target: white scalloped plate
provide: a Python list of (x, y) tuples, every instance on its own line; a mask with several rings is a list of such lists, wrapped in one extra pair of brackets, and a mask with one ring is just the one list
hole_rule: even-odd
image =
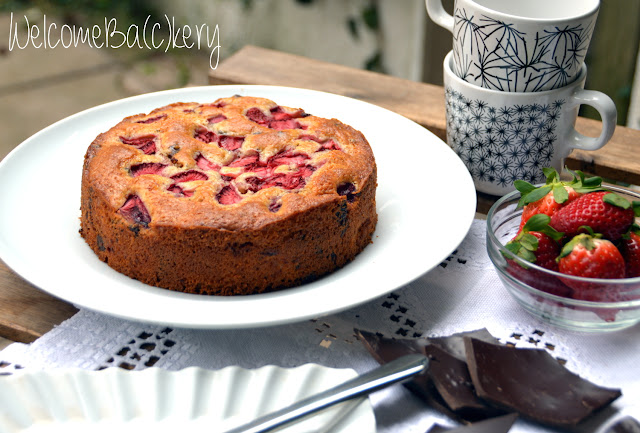
[[(354, 370), (329, 368), (315, 364), (307, 364), (294, 368), (267, 366), (251, 370), (238, 367), (229, 367), (214, 371), (193, 367), (177, 371), (170, 371), (154, 368), (138, 371), (128, 371), (116, 368), (99, 371), (71, 370), (53, 370), (14, 374), (0, 379), (0, 433), (87, 433), (108, 433), (161, 432), (218, 433), (288, 405), (305, 397), (329, 388), (356, 376)], [(365, 398), (340, 404), (304, 421), (286, 428), (284, 432), (376, 433), (375, 418), (369, 400)]]
[[(188, 88), (148, 94), (113, 102), (78, 113), (35, 134), (10, 153), (0, 164), (0, 258), (17, 273), (37, 287), (76, 305), (124, 318), (191, 328), (241, 328), (281, 324), (319, 317), (367, 302), (390, 292), (416, 279), (442, 262), (460, 243), (468, 231), (475, 214), (476, 196), (472, 178), (462, 162), (448, 146), (425, 128), (402, 116), (374, 105), (342, 96), (309, 90), (272, 86), (210, 86)], [(377, 209), (379, 220), (372, 242), (352, 263), (326, 277), (305, 285), (271, 293), (238, 297), (192, 295), (148, 286), (115, 271), (99, 260), (79, 235), (80, 184), (84, 153), (95, 137), (127, 116), (150, 111), (155, 108), (178, 101), (212, 102), (218, 98), (236, 94), (266, 97), (282, 105), (301, 108), (314, 115), (337, 118), (363, 132), (372, 146), (378, 167)]]

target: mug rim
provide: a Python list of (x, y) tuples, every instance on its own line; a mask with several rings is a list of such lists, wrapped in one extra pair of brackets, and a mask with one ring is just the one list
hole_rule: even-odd
[(487, 94), (503, 95), (507, 94), (512, 95), (530, 95), (543, 96), (549, 94), (556, 93), (564, 89), (570, 88), (579, 85), (582, 81), (586, 79), (587, 67), (585, 63), (583, 62), (578, 73), (572, 82), (564, 86), (553, 89), (535, 92), (515, 92), (503, 91), (491, 89), (474, 84), (462, 79), (453, 72), (452, 64), (453, 60), (453, 49), (446, 54), (443, 63), (445, 76), (447, 76), (459, 85), (468, 86), (472, 87), (476, 91), (486, 92)]
[(519, 15), (511, 14), (493, 9), (491, 9), (479, 3), (475, 0), (464, 0), (473, 5), (481, 11), (487, 13), (488, 15), (492, 15), (500, 17), (507, 17), (513, 19), (535, 23), (545, 22), (550, 24), (567, 21), (583, 19), (598, 12), (600, 7), (600, 0), (594, 0), (594, 7), (584, 13), (577, 15), (559, 18), (536, 18)]

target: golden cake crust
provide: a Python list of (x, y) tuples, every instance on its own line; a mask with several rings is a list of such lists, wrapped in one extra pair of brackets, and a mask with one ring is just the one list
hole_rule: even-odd
[(318, 278), (348, 263), (369, 243), (377, 221), (375, 206), (376, 166), (371, 148), (361, 133), (337, 120), (307, 115), (303, 110), (280, 106), (268, 99), (236, 96), (220, 99), (211, 104), (177, 103), (125, 119), (97, 137), (87, 150), (82, 174), (81, 234), (96, 254), (114, 269), (147, 284), (185, 292), (224, 295), (251, 294), (288, 287)]

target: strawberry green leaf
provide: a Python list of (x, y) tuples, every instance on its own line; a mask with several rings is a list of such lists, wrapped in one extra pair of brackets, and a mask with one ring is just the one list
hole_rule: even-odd
[(520, 243), (524, 249), (525, 249), (529, 251), (537, 251), (538, 245), (538, 238), (535, 236), (528, 233), (527, 233), (520, 239)]
[(602, 234), (596, 234), (592, 228), (589, 226), (587, 225), (583, 225), (579, 227), (579, 230), (585, 230), (589, 236), (590, 235), (592, 237), (602, 237)]
[[(537, 258), (533, 251), (536, 251), (538, 246), (538, 239), (534, 236), (530, 234), (521, 234), (517, 238), (507, 243), (505, 247), (510, 253), (531, 263), (536, 262)], [(525, 269), (529, 268), (523, 263), (518, 263), (518, 265)], [(503, 252), (502, 254), (508, 259), (512, 259), (512, 257)]]
[(572, 252), (577, 245), (582, 245), (588, 250), (592, 250), (596, 246), (594, 242), (595, 237), (589, 234), (584, 233), (577, 235), (564, 245), (557, 259), (558, 260), (567, 256)]
[(564, 234), (561, 232), (559, 232), (549, 225), (551, 219), (548, 215), (544, 214), (535, 214), (527, 220), (526, 224), (524, 225), (521, 233), (525, 233), (534, 231), (542, 233), (548, 236), (552, 239), (556, 241), (560, 241)]
[(631, 238), (631, 234), (633, 233), (637, 235), (640, 235), (640, 227), (637, 223), (633, 223), (632, 225), (627, 232), (622, 235), (622, 239), (628, 240)]
[(565, 167), (566, 170), (571, 174), (573, 178), (569, 183), (571, 185), (577, 184), (580, 182), (579, 178), (584, 178), (584, 173), (583, 173), (580, 171), (579, 170), (573, 171)]
[(602, 182), (602, 178), (597, 176), (587, 178), (584, 172), (577, 170), (575, 172), (568, 170), (572, 173), (573, 179), (568, 185), (572, 187), (576, 192), (581, 193), (586, 193), (595, 191), (604, 189), (601, 186)]
[(526, 203), (524, 202), (525, 198), (530, 192), (535, 190), (537, 188), (528, 182), (521, 180), (514, 180), (514, 187), (521, 193), (521, 197), (518, 203), (517, 207), (523, 207)]
[(634, 215), (637, 217), (640, 217), (640, 201), (632, 201), (632, 207), (634, 211)]
[[(537, 239), (535, 239), (536, 244), (535, 249), (531, 250), (531, 246), (525, 245), (519, 241), (511, 241), (504, 246), (509, 251), (515, 256), (522, 258), (530, 262), (536, 262), (536, 257), (533, 251), (537, 248)], [(528, 235), (534, 238), (536, 236)]]
[(565, 168), (573, 177), (573, 182), (577, 182), (578, 180), (578, 178), (584, 178), (584, 174), (582, 171), (578, 170), (573, 171), (565, 167)]
[(528, 232), (533, 231), (540, 232), (544, 230), (548, 225), (551, 219), (548, 215), (544, 214), (535, 214), (528, 219), (524, 227), (523, 226), (523, 231)]
[(519, 243), (517, 242), (510, 242), (505, 245), (505, 248), (514, 254), (517, 255), (521, 247)]
[(536, 186), (535, 186), (528, 182), (521, 180), (515, 180), (514, 183), (514, 187), (524, 195), (536, 189)]
[(580, 194), (586, 194), (592, 192), (600, 191), (604, 191), (607, 189), (600, 187), (591, 187), (575, 186), (573, 187), (576, 192)]
[(534, 253), (527, 249), (520, 249), (517, 255), (525, 260), (529, 261), (527, 262), (535, 263), (537, 259)]
[(626, 210), (630, 208), (631, 207), (631, 203), (626, 199), (614, 193), (608, 193), (603, 196), (603, 200), (604, 202), (621, 208)]
[(546, 184), (550, 184), (555, 182), (555, 181), (559, 180), (560, 175), (559, 177), (558, 171), (551, 167), (545, 167), (541, 169), (546, 178)]
[(569, 195), (567, 189), (561, 184), (556, 184), (553, 188), (553, 195), (555, 202), (561, 204), (567, 201), (569, 197)]
[(560, 259), (565, 257), (569, 255), (573, 250), (576, 244), (571, 241), (569, 242), (563, 246), (559, 255), (556, 259), (556, 261), (559, 261)]
[(602, 183), (602, 178), (597, 176), (594, 177), (586, 178), (581, 179), (581, 184), (582, 182), (583, 187), (589, 188), (593, 188), (600, 187)]
[(569, 194), (566, 187), (570, 187), (579, 193), (586, 193), (604, 189), (601, 186), (602, 179), (599, 177), (593, 177), (587, 178), (584, 173), (578, 170), (574, 172), (568, 169), (567, 170), (574, 178), (570, 181), (561, 181), (559, 173), (554, 168), (546, 167), (542, 169), (546, 179), (546, 183), (538, 188), (528, 182), (521, 180), (514, 181), (514, 186), (522, 194), (517, 206), (521, 207), (539, 200), (552, 191), (554, 199), (559, 204), (565, 203), (569, 199)]
[(523, 197), (525, 205), (526, 204), (532, 203), (538, 200), (543, 198), (545, 196), (552, 190), (552, 186), (544, 186), (539, 188), (538, 188), (530, 192)]

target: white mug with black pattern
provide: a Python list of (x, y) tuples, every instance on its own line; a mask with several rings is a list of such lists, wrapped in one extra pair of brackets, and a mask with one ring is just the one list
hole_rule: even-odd
[[(561, 173), (566, 158), (573, 149), (591, 151), (599, 149), (611, 139), (616, 125), (617, 113), (614, 102), (603, 92), (584, 90), (587, 67), (583, 64), (575, 82), (561, 88), (540, 92), (503, 92), (479, 87), (461, 79), (453, 71), (453, 53), (449, 52), (444, 61), (444, 80), (447, 142), (462, 160), (471, 174), (478, 191), (494, 195), (502, 195), (514, 190), (513, 182), (519, 178), (533, 184), (542, 183), (546, 180), (541, 168), (552, 167)], [(602, 128), (599, 137), (584, 136), (574, 129), (579, 107), (583, 104), (594, 107), (601, 116)]]
[(590, 43), (599, 10), (599, 0), (455, 0), (453, 15), (447, 14), (442, 5), (442, 0), (425, 0), (428, 14), (434, 22), (453, 33), (453, 70), (457, 76), (474, 85), (499, 91), (516, 92), (537, 92), (563, 87), (573, 82), (578, 76)]

